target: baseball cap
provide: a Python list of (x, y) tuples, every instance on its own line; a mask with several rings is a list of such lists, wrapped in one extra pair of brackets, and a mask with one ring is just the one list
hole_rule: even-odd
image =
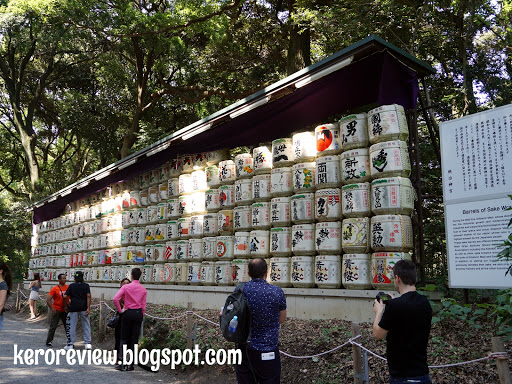
[(75, 278), (79, 278), (82, 277), (83, 279), (83, 272), (81, 271), (76, 271), (74, 275)]

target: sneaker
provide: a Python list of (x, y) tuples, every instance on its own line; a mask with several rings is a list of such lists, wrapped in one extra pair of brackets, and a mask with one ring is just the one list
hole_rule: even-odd
[(122, 364), (118, 364), (113, 368), (116, 370), (122, 371), (124, 370), (124, 366)]
[(85, 344), (84, 347), (86, 350), (91, 350), (92, 348), (91, 344)]
[(48, 347), (52, 347), (52, 342), (47, 342), (46, 345)]
[(67, 345), (63, 348), (66, 350), (69, 350), (74, 349), (74, 346), (72, 345)]

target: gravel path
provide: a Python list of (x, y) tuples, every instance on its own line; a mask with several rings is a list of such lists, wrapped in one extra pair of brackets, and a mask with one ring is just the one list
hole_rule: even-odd
[[(35, 322), (16, 316), (11, 312), (6, 312), (4, 316), (4, 327), (0, 334), (0, 383), (16, 384), (33, 383), (71, 383), (75, 384), (106, 383), (112, 384), (119, 383), (125, 384), (130, 383), (174, 383), (178, 382), (162, 371), (155, 373), (146, 371), (137, 366), (133, 372), (116, 371), (112, 365), (81, 365), (77, 363), (73, 365), (67, 364), (65, 356), (61, 356), (61, 365), (47, 365), (44, 360), (44, 355), (38, 365), (18, 364), (14, 365), (14, 349), (16, 345), (18, 350), (35, 349), (48, 350), (45, 344), (47, 333), (47, 322), (43, 320)], [(56, 332), (53, 344), (55, 353), (65, 345), (64, 328), (60, 325)], [(76, 350), (83, 351), (82, 331), (78, 331), (77, 336)]]

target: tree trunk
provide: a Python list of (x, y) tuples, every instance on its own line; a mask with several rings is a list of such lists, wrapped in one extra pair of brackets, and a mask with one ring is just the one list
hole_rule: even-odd
[(289, 41), (289, 45), (287, 55), (287, 74), (290, 75), (310, 65), (311, 65), (310, 50), (310, 31), (308, 27), (303, 29), (297, 25), (293, 25), (290, 32)]
[(456, 37), (457, 35), (457, 43), (459, 52), (459, 56), (462, 67), (463, 81), (463, 86), (464, 104), (462, 112), (462, 115), (472, 114), (477, 112), (476, 99), (474, 93), (473, 83), (474, 77), (472, 73), (468, 58), (468, 40), (472, 45), (472, 35), (468, 37), (469, 32), (464, 24), (464, 15), (465, 11), (462, 7), (459, 13), (455, 17), (455, 22), (457, 30)]

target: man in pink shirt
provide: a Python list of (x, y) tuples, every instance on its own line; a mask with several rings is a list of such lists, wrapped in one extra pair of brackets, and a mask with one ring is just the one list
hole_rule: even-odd
[[(117, 311), (123, 314), (121, 318), (121, 334), (120, 351), (118, 351), (122, 361), (123, 346), (126, 345), (126, 349), (134, 351), (134, 347), (138, 342), (141, 326), (145, 312), (147, 291), (140, 283), (139, 279), (142, 273), (139, 268), (133, 268), (131, 272), (132, 282), (121, 287), (118, 293), (114, 296), (113, 301)], [(131, 365), (118, 365), (115, 367), (117, 370), (128, 371), (134, 370), (133, 362)], [(124, 308), (121, 310), (120, 301), (122, 298), (124, 301)]]

